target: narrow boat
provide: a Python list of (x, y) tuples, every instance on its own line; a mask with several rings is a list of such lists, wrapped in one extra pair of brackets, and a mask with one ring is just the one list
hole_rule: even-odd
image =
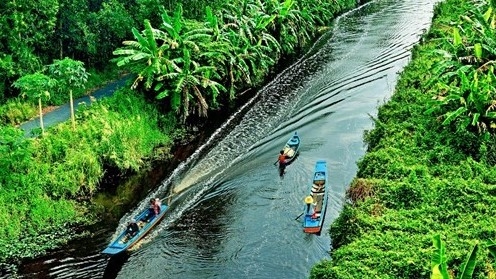
[(136, 234), (132, 236), (127, 233), (127, 228), (124, 229), (115, 240), (114, 240), (101, 252), (104, 254), (111, 255), (115, 255), (127, 250), (137, 243), (140, 239), (144, 237), (157, 223), (159, 223), (164, 216), (168, 208), (168, 207), (162, 203), (160, 213), (148, 220), (145, 219), (150, 209), (147, 208), (137, 215), (134, 219), (139, 229)]
[(299, 151), (300, 143), (300, 138), (296, 131), (294, 133), (286, 143), (282, 150), (284, 155), (286, 156), (286, 165), (289, 165), (297, 156)]
[[(285, 164), (281, 165), (280, 163), (279, 166), (279, 174), (281, 177), (284, 175), (286, 166), (287, 166), (292, 163), (297, 156), (298, 156), (299, 152), (300, 142), (301, 144), (300, 138), (297, 133), (298, 132), (294, 132), (294, 133), (286, 143), (281, 151), (284, 156), (285, 160)], [(279, 162), (279, 158), (274, 164), (275, 165)]]
[(326, 211), (329, 188), (328, 182), (326, 161), (320, 160), (316, 162), (313, 178), (313, 181), (309, 196), (305, 198), (304, 218), (303, 223), (303, 229), (305, 233), (320, 234), (324, 220)]

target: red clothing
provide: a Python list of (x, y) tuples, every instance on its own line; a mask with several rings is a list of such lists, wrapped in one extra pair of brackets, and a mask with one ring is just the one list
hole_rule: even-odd
[(153, 209), (156, 216), (157, 215), (160, 213), (160, 205), (156, 203), (153, 205)]
[(280, 154), (278, 158), (280, 165), (282, 162), (282, 164), (286, 163), (286, 156), (284, 154)]

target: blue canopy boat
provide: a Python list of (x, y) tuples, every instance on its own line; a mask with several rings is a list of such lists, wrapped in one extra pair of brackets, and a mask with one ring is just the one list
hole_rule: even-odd
[(135, 235), (129, 235), (126, 228), (120, 233), (118, 237), (109, 244), (107, 248), (102, 251), (103, 254), (111, 255), (115, 255), (127, 250), (135, 244), (143, 237), (158, 223), (159, 223), (165, 214), (168, 208), (165, 204), (160, 206), (161, 209), (159, 214), (150, 218), (151, 219), (146, 220), (147, 215), (149, 211), (149, 208), (147, 208), (136, 216), (134, 220), (135, 220), (137, 225), (139, 229)]
[(312, 187), (310, 191), (310, 195), (305, 198), (304, 218), (303, 223), (303, 229), (305, 233), (309, 233), (320, 234), (325, 216), (327, 204), (329, 188), (328, 181), (327, 168), (326, 161), (320, 160), (316, 162), (313, 179)]

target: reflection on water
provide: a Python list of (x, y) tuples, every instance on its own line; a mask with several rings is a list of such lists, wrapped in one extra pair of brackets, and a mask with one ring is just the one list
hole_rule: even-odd
[[(356, 173), (356, 163), (365, 152), (362, 136), (364, 131), (373, 127), (369, 115), (375, 115), (378, 104), (386, 100), (393, 93), (398, 73), (408, 62), (411, 48), (430, 23), (435, 0), (387, 0), (372, 2), (339, 18), (331, 31), (320, 39), (301, 60), (289, 67), (258, 93), (246, 110), (236, 116), (219, 129), (206, 145), (180, 166), (149, 196), (165, 197), (174, 192), (170, 213), (141, 243), (139, 247), (123, 258), (110, 260), (98, 254), (106, 245), (112, 232), (97, 238), (81, 256), (50, 259), (38, 263), (46, 268), (43, 277), (58, 278), (169, 278), (178, 276), (184, 278), (306, 278), (314, 264), (327, 257), (331, 242), (326, 228), (320, 236), (303, 234), (301, 220), (296, 218), (304, 209), (303, 201), (311, 185), (313, 170), (316, 160), (323, 159), (327, 161), (331, 189), (324, 226), (328, 228), (341, 209), (346, 189)], [(279, 178), (274, 162), (280, 149), (294, 131), (298, 131), (302, 141), (299, 157), (288, 167), (283, 179)], [(121, 223), (146, 205), (146, 197), (141, 204), (122, 218)]]

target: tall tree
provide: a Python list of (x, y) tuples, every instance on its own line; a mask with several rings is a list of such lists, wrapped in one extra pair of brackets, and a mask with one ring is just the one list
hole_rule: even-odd
[(44, 74), (38, 72), (33, 74), (26, 75), (20, 78), (13, 83), (13, 86), (21, 90), (22, 95), (32, 99), (37, 99), (38, 101), (40, 121), (40, 125), (42, 132), (42, 136), (44, 133), (43, 117), (42, 106), (42, 101), (48, 99), (50, 96), (50, 91), (54, 88), (56, 84), (55, 80), (49, 77)]
[(98, 49), (98, 55), (99, 57), (97, 65), (107, 66), (108, 60), (111, 59), (113, 50), (121, 44), (121, 42), (132, 36), (131, 30), (133, 26), (135, 26), (136, 21), (135, 20), (136, 16), (131, 14), (119, 0), (108, 0), (100, 4), (100, 8), (96, 13), (95, 11), (90, 19), (90, 26), (92, 27), (93, 33), (97, 34), (96, 41), (96, 45)]
[(98, 53), (98, 49), (96, 43), (97, 34), (92, 29), (90, 25), (90, 19), (93, 15), (90, 13), (89, 6), (87, 1), (73, 0), (60, 0), (60, 11), (58, 15), (58, 19), (56, 29), (55, 40), (58, 44), (59, 59), (66, 57), (76, 57), (78, 59), (87, 61)]
[(88, 78), (88, 74), (85, 69), (83, 62), (74, 60), (69, 58), (65, 58), (62, 60), (55, 60), (53, 64), (49, 65), (49, 69), (50, 75), (56, 79), (59, 85), (59, 90), (64, 91), (69, 91), (70, 98), (70, 102), (71, 120), (73, 129), (75, 129), (75, 122), (73, 100), (73, 89), (78, 88), (84, 88)]
[(37, 1), (25, 0), (4, 0), (0, 2), (0, 100), (5, 89), (5, 96), (10, 96), (9, 87), (14, 80), (23, 75), (41, 70), (43, 63), (42, 59), (39, 53), (48, 49), (50, 45), (48, 38), (54, 33), (57, 13), (59, 9), (58, 0), (41, 0)]

